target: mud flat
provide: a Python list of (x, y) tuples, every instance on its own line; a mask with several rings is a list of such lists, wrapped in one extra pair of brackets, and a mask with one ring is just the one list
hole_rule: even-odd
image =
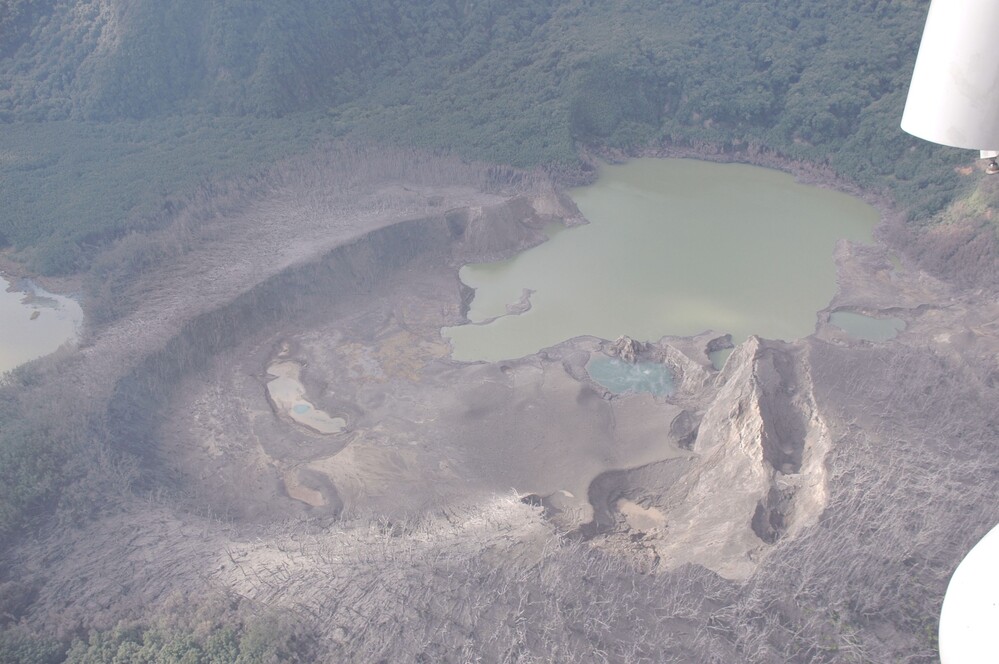
[[(284, 509), (292, 512), (310, 509), (301, 492), (321, 480), (334, 487), (343, 504), (343, 517), (370, 515), (397, 518), (444, 504), (458, 504), (515, 490), (520, 495), (541, 495), (551, 506), (549, 517), (563, 529), (578, 528), (594, 518), (588, 497), (589, 482), (605, 471), (690, 456), (669, 431), (669, 424), (683, 409), (644, 394), (615, 397), (591, 380), (584, 367), (593, 358), (609, 359), (605, 342), (590, 337), (568, 341), (539, 356), (498, 364), (453, 362), (437, 333), (441, 325), (460, 316), (460, 287), (449, 270), (427, 268), (374, 289), (371, 300), (352, 302), (348, 313), (297, 330), (281, 326), (211, 363), (208, 382), (186, 380), (158, 437), (171, 464), (189, 480), (189, 489), (209, 497), (218, 510), (237, 501), (221, 496), (199, 478), (207, 468), (255, 479), (244, 486), (260, 486), (258, 493), (244, 491), (238, 502), (244, 513), (270, 514), (281, 501), (269, 486), (291, 499)], [(295, 367), (286, 360), (270, 364), (268, 372), (294, 373), (305, 362), (309, 373), (291, 390), (296, 400), (306, 391), (317, 409), (348, 414), (350, 433), (333, 436), (296, 436), (297, 421), (285, 415), (289, 399), (270, 401), (283, 404), (272, 417), (251, 366), (284, 342), (294, 346)], [(711, 374), (699, 361), (665, 345), (652, 351), (685, 368), (677, 399), (689, 401), (702, 392)], [(300, 472), (291, 486), (282, 472), (291, 467)], [(230, 424), (218, 426), (221, 411)]]
[[(473, 256), (476, 246), (453, 220), (468, 218), (457, 211), (445, 227), (433, 219), (408, 222), (373, 234), (316, 263), (285, 272), (255, 292), (253, 308), (235, 307), (221, 317), (269, 310), (295, 292), (295, 304), (267, 323), (238, 326), (255, 331), (209, 360), (207, 371), (184, 377), (155, 433), (162, 460), (201, 502), (248, 520), (268, 522), (278, 515), (321, 513), (343, 519), (409, 517), (448, 505), (462, 505), (511, 492), (540, 507), (550, 528), (605, 543), (651, 517), (662, 525), (631, 553), (654, 552), (665, 570), (694, 561), (730, 579), (747, 579), (775, 542), (815, 522), (824, 505), (828, 435), (813, 402), (804, 346), (751, 338), (737, 348), (721, 373), (712, 367), (709, 352), (727, 343), (727, 336), (713, 332), (648, 342), (577, 337), (516, 360), (458, 362), (440, 337), (440, 328), (465, 321), (466, 293), (448, 256)], [(331, 436), (301, 435), (300, 422), (286, 412), (307, 394), (310, 407), (349, 420), (350, 432)], [(523, 202), (512, 201), (483, 214), (491, 233), (520, 238), (542, 223), (542, 217), (509, 215)], [(276, 400), (270, 386), (278, 379), (258, 373), (262, 364), (290, 379), (285, 396)], [(627, 390), (591, 369), (602, 365), (633, 377)], [(244, 479), (219, 489), (218, 476)], [(336, 509), (316, 496), (336, 495)]]

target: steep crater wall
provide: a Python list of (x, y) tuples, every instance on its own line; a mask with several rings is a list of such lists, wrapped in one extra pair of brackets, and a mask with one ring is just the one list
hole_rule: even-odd
[(399, 277), (402, 271), (431, 265), (456, 267), (465, 262), (498, 259), (545, 240), (539, 228), (556, 216), (535, 211), (543, 206), (528, 198), (517, 197), (498, 205), (453, 209), (436, 216), (405, 220), (371, 232), (351, 242), (340, 245), (317, 260), (288, 269), (247, 290), (226, 305), (193, 318), (161, 348), (146, 357), (116, 383), (107, 414), (109, 437), (113, 447), (136, 455), (148, 464), (154, 460), (156, 447), (155, 432), (165, 413), (162, 407), (181, 378), (204, 367), (211, 358), (276, 325), (304, 325), (324, 315), (333, 303), (346, 304), (353, 298), (368, 298), (380, 284)]

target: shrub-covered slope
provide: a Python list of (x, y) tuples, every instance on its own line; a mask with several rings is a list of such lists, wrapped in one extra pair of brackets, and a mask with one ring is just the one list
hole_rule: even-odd
[(624, 147), (676, 143), (709, 144), (735, 151), (759, 144), (795, 159), (824, 164), (866, 188), (888, 188), (915, 217), (928, 217), (955, 195), (957, 151), (937, 148), (902, 134), (898, 122), (927, 3), (878, 1), (766, 3), (623, 0), (614, 4), (581, 0), (358, 0), (266, 2), (259, 0), (53, 0), (0, 2), (0, 118), (7, 123), (0, 139), (4, 182), (0, 234), (46, 272), (65, 272), (84, 268), (101, 245), (133, 229), (147, 228), (170, 200), (208, 179), (245, 174), (276, 158), (309, 149), (319, 139), (346, 134), (432, 148), (523, 167), (576, 168), (578, 144)]

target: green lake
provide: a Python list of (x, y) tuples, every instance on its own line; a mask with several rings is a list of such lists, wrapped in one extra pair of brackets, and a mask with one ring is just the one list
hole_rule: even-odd
[(6, 280), (0, 277), (0, 374), (28, 361), (51, 353), (64, 344), (76, 340), (84, 315), (79, 304), (73, 299), (47, 292), (28, 280), (23, 280), (14, 285), (14, 290), (8, 290), (12, 285)]
[(883, 342), (895, 338), (906, 326), (903, 320), (896, 318), (877, 318), (847, 311), (837, 311), (830, 314), (829, 322), (845, 331), (849, 335), (862, 340), (873, 342)]
[(524, 356), (581, 334), (613, 339), (625, 334), (640, 340), (655, 340), (665, 335), (688, 336), (710, 329), (732, 335), (737, 344), (752, 334), (772, 339), (796, 339), (814, 332), (817, 311), (827, 306), (836, 290), (833, 251), (840, 238), (868, 244), (879, 215), (873, 207), (849, 195), (799, 183), (783, 172), (738, 164), (725, 164), (679, 159), (639, 159), (624, 164), (601, 166), (597, 183), (568, 192), (591, 224), (550, 234), (552, 239), (505, 262), (464, 266), (459, 274), (463, 282), (477, 290), (468, 315), (473, 322), (500, 315), (528, 289), (534, 290), (529, 312), (499, 319), (487, 325), (463, 325), (442, 330), (452, 343), (452, 358), (465, 361), (506, 359)]

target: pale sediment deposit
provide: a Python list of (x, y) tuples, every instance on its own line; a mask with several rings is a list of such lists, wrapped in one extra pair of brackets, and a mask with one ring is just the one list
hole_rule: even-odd
[(302, 365), (291, 361), (275, 361), (268, 366), (267, 373), (274, 378), (267, 382), (267, 394), (276, 412), (290, 419), (301, 426), (321, 434), (334, 434), (342, 432), (347, 427), (347, 421), (341, 417), (332, 417), (322, 410), (316, 408), (306, 397), (305, 389), (300, 380)]

